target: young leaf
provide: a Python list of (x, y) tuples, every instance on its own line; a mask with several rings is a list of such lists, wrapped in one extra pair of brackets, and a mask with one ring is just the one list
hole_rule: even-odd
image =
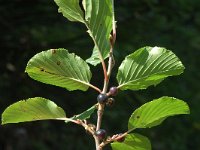
[[(104, 58), (104, 59), (108, 57), (110, 46), (109, 39), (112, 28), (112, 1), (110, 0), (83, 0), (81, 4), (81, 1), (77, 0), (55, 0), (56, 3), (59, 7), (59, 12), (60, 12), (67, 18), (72, 21), (79, 21), (85, 24), (88, 30), (89, 35), (91, 36), (94, 42), (95, 46), (92, 56), (86, 61), (92, 65), (96, 65), (101, 62), (100, 57)], [(80, 5), (84, 6), (83, 7), (82, 10), (80, 6)], [(95, 54), (98, 53), (98, 55)]]
[(6, 108), (2, 115), (2, 124), (13, 123), (25, 122), (32, 121), (41, 120), (54, 119), (67, 118), (63, 109), (59, 107), (53, 102), (44, 98), (38, 97), (34, 97), (36, 98), (30, 98), (26, 100), (22, 100), (13, 104)]
[(129, 120), (128, 127), (129, 129), (140, 128), (148, 128), (161, 124), (167, 117), (182, 114), (189, 114), (190, 112), (189, 107), (184, 101), (171, 97), (170, 97), (165, 96), (158, 99), (156, 99), (143, 105), (139, 108), (134, 111)]
[(117, 78), (119, 85), (118, 89), (119, 88), (122, 90), (130, 89), (131, 90), (135, 90), (144, 89), (151, 85), (156, 85), (169, 76), (178, 75), (182, 73), (184, 69), (184, 66), (176, 55), (170, 51), (164, 48), (158, 47), (145, 47), (138, 50), (132, 54), (127, 56), (120, 66), (118, 71)]
[(142, 135), (134, 133), (135, 134), (128, 134), (126, 137), (125, 141), (123, 143), (115, 142), (111, 144), (113, 150), (151, 150), (151, 144), (148, 138)]
[(34, 57), (30, 59), (27, 65), (26, 70), (26, 71), (30, 77), (38, 81), (45, 83), (54, 85), (65, 88), (70, 91), (75, 90), (81, 90), (86, 91), (90, 85), (91, 74), (90, 69), (86, 62), (79, 57), (73, 54), (68, 53), (68, 51), (64, 49), (51, 49), (53, 50), (44, 51), (35, 55)]
[[(94, 113), (95, 109), (97, 109), (96, 105), (93, 105), (93, 106), (82, 113), (78, 115), (76, 115), (70, 118), (70, 119), (75, 120), (79, 119), (80, 120), (84, 120), (90, 118), (90, 116)], [(64, 121), (67, 123), (71, 121), (69, 120)]]

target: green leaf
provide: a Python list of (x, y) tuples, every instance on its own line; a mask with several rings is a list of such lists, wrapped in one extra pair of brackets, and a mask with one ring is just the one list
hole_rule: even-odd
[(78, 21), (83, 23), (85, 22), (84, 19), (84, 13), (81, 9), (79, 5), (79, 0), (54, 0), (59, 7), (59, 10), (58, 11), (62, 13), (64, 17), (68, 18), (71, 21)]
[(144, 47), (131, 54), (127, 56), (120, 66), (118, 71), (117, 78), (119, 85), (118, 89), (119, 88), (122, 90), (131, 89), (129, 90), (134, 90), (145, 89), (149, 86), (154, 85), (156, 85), (169, 76), (178, 75), (182, 73), (184, 69), (184, 66), (176, 55), (170, 51), (164, 48), (158, 47)]
[(55, 103), (49, 100), (40, 97), (36, 97), (34, 98), (30, 98), (26, 100), (22, 100), (11, 105), (3, 112), (2, 117), (2, 124), (13, 123), (25, 122), (32, 121), (40, 120), (55, 119), (62, 120), (62, 118), (66, 118), (66, 116), (64, 110), (56, 105)]
[[(93, 7), (97, 8), (95, 13), (97, 14), (98, 12), (99, 4), (98, 0), (94, 1), (90, 0), (82, 0), (82, 4), (85, 11), (85, 20), (89, 21), (92, 15), (92, 10), (95, 8)], [(94, 3), (93, 5), (91, 4)]]
[(68, 53), (68, 51), (64, 49), (51, 49), (53, 50), (44, 51), (35, 55), (34, 57), (30, 59), (26, 68), (26, 71), (30, 77), (38, 81), (49, 84), (54, 85), (65, 88), (70, 91), (75, 90), (81, 90), (86, 91), (90, 85), (91, 74), (90, 69), (87, 63), (79, 57), (73, 54)]
[[(99, 57), (99, 53), (97, 47), (95, 46), (93, 50), (93, 52), (90, 58), (87, 59), (86, 62), (94, 66), (95, 66), (101, 62), (100, 58)], [(103, 54), (103, 58), (107, 58), (109, 56), (109, 52), (108, 54), (106, 50), (105, 54)]]
[(125, 141), (123, 143), (115, 142), (111, 144), (113, 150), (151, 150), (151, 144), (148, 138), (142, 135), (134, 133), (135, 134), (128, 134), (126, 137)]
[(88, 30), (89, 35), (91, 36), (94, 42), (95, 47), (93, 50), (92, 56), (86, 61), (92, 65), (96, 65), (101, 62), (100, 57), (104, 59), (108, 57), (109, 52), (110, 48), (110, 43), (109, 41), (110, 35), (112, 28), (112, 19), (113, 15), (112, 2), (111, 0), (83, 0), (82, 2), (84, 11), (83, 9), (82, 11), (79, 5), (79, 0), (55, 0), (56, 3), (59, 7), (59, 12), (60, 12), (67, 18), (72, 21), (79, 21), (85, 24)]
[[(90, 118), (90, 117), (94, 112), (97, 108), (96, 105), (93, 105), (93, 106), (82, 113), (78, 115), (76, 115), (70, 118), (70, 119), (75, 120), (79, 120), (77, 119), (81, 120), (84, 120)], [(64, 121), (67, 123), (71, 121), (69, 120)]]
[[(93, 65), (96, 65), (101, 62), (99, 58), (100, 57), (107, 58), (109, 53), (110, 47), (110, 34), (112, 30), (112, 23), (113, 13), (112, 15), (113, 10), (112, 5), (112, 1), (110, 0), (83, 0), (83, 2), (87, 4), (86, 6), (90, 6), (89, 7), (86, 7), (85, 12), (86, 10), (86, 18), (87, 16), (86, 27), (87, 25), (89, 35), (91, 36), (95, 44), (95, 47), (93, 51), (92, 56), (86, 61), (89, 63)], [(98, 56), (98, 58), (95, 54), (94, 56), (96, 50), (103, 56)], [(89, 8), (92, 6), (92, 9)]]
[(171, 97), (170, 97), (165, 96), (158, 99), (156, 99), (143, 105), (139, 108), (134, 111), (129, 120), (128, 128), (131, 130), (131, 129), (140, 128), (148, 128), (161, 124), (167, 117), (182, 114), (188, 114), (190, 113), (189, 106), (184, 101)]

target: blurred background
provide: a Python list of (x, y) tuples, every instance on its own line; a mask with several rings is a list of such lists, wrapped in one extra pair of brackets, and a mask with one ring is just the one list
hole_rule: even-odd
[[(116, 0), (117, 42), (115, 49), (115, 53), (116, 65), (111, 78), (111, 85), (117, 85), (115, 77), (117, 72), (117, 68), (126, 55), (132, 53), (137, 49), (144, 46), (160, 46), (172, 50), (182, 61), (186, 68), (184, 74), (166, 79), (156, 87), (150, 87), (146, 90), (138, 91), (130, 91), (120, 92), (116, 98), (116, 103), (114, 107), (106, 109), (102, 126), (107, 130), (110, 135), (126, 131), (128, 119), (134, 109), (146, 102), (165, 95), (176, 97), (185, 100), (189, 105), (191, 109), (191, 115), (184, 115), (169, 118), (160, 126), (149, 129), (137, 130), (136, 132), (144, 135), (151, 139), (153, 150), (200, 150), (200, 71), (199, 67), (200, 63), (200, 0), (167, 0)], [(0, 2), (0, 105), (0, 114), (4, 111), (7, 106), (22, 99), (39, 96), (47, 98), (53, 101), (66, 110), (67, 117), (80, 113), (89, 107), (96, 103), (97, 92), (89, 89), (86, 93), (78, 91), (69, 92), (64, 89), (45, 84), (35, 81), (28, 77), (24, 70), (29, 59), (37, 53), (52, 48), (67, 48), (70, 52), (74, 52), (78, 55), (85, 59), (91, 55), (93, 45), (92, 41), (86, 32), (86, 29), (83, 24), (71, 22), (66, 19), (57, 11), (57, 7), (53, 0), (9, 0)], [(83, 150), (94, 150), (94, 142), (91, 136), (87, 135), (82, 127), (72, 124), (67, 124), (57, 121), (39, 121), (37, 122), (23, 123), (0, 126), (0, 150)], [(100, 64), (97, 68), (91, 67), (93, 74), (92, 83), (102, 88), (103, 76), (98, 73), (103, 71)], [(96, 113), (91, 117), (91, 121), (95, 121)]]

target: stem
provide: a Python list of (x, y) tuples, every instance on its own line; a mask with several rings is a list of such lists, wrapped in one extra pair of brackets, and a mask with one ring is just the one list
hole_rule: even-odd
[(116, 134), (118, 135), (114, 135), (110, 138), (100, 144), (99, 147), (103, 148), (105, 146), (110, 143), (118, 140), (126, 136), (126, 135), (136, 129), (134, 128), (132, 129), (131, 129), (124, 133), (120, 135)]
[(99, 130), (101, 126), (102, 119), (104, 108), (104, 104), (99, 104), (98, 106), (97, 117), (98, 115), (97, 122), (96, 130)]
[[(104, 86), (102, 92), (103, 94), (107, 94), (105, 93), (107, 92), (110, 78), (113, 66), (114, 66), (114, 61), (113, 50), (116, 39), (116, 27), (115, 23), (114, 6), (114, 0), (112, 0), (113, 9), (112, 16), (113, 14), (112, 25), (113, 23), (112, 30), (112, 34), (110, 40), (110, 53), (109, 58), (107, 71), (105, 76), (105, 72), (104, 71), (104, 75), (106, 78), (104, 80)], [(101, 124), (103, 115), (104, 109), (105, 104), (98, 104), (97, 119), (96, 131), (100, 129), (101, 128)], [(100, 141), (96, 136), (95, 138), (96, 150), (101, 150), (104, 148), (100, 146)], [(106, 71), (106, 69), (103, 70)]]
[(107, 79), (104, 83), (103, 92), (101, 93), (106, 93), (106, 91), (107, 91), (110, 78), (112, 70), (112, 69), (114, 66), (114, 62), (113, 49), (115, 44), (116, 38), (116, 25), (115, 20), (114, 5), (114, 0), (112, 0), (112, 6), (113, 10), (112, 15), (113, 16), (112, 21), (112, 34), (110, 40), (110, 52), (108, 64), (107, 75), (108, 81)]
[(86, 120), (85, 122), (81, 121), (80, 120), (79, 125), (82, 125), (85, 129), (87, 131), (92, 134), (93, 137), (95, 141), (96, 149), (97, 150), (103, 150), (99, 147), (100, 143), (100, 142), (98, 138), (95, 134), (95, 130), (90, 128), (87, 124)]
[[(97, 120), (96, 131), (100, 129), (101, 125), (102, 119), (104, 108), (104, 104), (100, 104), (99, 102), (98, 106), (97, 115)], [(100, 143), (100, 142), (99, 138), (95, 136), (95, 138), (96, 150), (101, 150), (103, 149), (99, 147)]]
[(100, 145), (100, 141), (99, 141), (98, 137), (94, 136), (96, 148), (96, 150), (103, 150), (98, 146)]

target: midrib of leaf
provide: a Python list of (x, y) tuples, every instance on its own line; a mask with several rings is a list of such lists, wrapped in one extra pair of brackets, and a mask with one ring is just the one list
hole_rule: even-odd
[[(156, 75), (161, 73), (165, 73), (173, 70), (167, 70), (165, 71), (161, 71), (161, 72), (149, 75), (147, 75), (143, 77), (133, 80), (127, 82), (123, 84), (121, 84), (117, 87), (119, 88), (132, 82), (135, 82), (142, 79), (146, 78), (150, 76)], [(183, 69), (176, 69), (176, 71), (181, 70)]]
[(54, 73), (44, 70), (45, 73), (49, 73), (48, 74), (57, 76), (65, 78), (70, 79), (77, 82), (81, 83), (88, 86), (93, 87), (90, 83), (82, 81), (82, 80), (70, 77), (67, 77), (67, 76)]
[(72, 80), (79, 82), (88, 86), (93, 87), (90, 83), (85, 82), (81, 80), (73, 79), (75, 78), (69, 78)]
[(93, 34), (92, 33), (92, 32), (89, 27), (88, 23), (85, 21), (84, 22), (84, 23), (89, 31), (89, 33), (93, 41), (97, 48), (99, 55), (99, 57), (102, 63), (104, 61), (103, 57), (98, 44), (97, 43), (97, 42)]

